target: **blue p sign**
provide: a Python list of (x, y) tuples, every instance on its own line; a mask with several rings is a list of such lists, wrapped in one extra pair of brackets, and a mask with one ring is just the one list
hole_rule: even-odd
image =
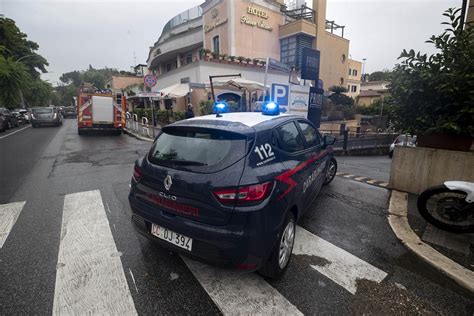
[(288, 99), (289, 86), (288, 85), (276, 84), (272, 84), (272, 97), (273, 101), (279, 104), (284, 106), (289, 104)]

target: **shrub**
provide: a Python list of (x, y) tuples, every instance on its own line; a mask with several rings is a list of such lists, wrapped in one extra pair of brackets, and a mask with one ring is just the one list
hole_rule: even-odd
[(185, 112), (174, 112), (173, 115), (174, 121), (179, 121), (185, 119)]
[(208, 101), (201, 101), (199, 104), (199, 110), (201, 115), (205, 115), (212, 114), (213, 112), (213, 102), (210, 100), (206, 100)]
[(442, 22), (449, 27), (440, 35), (431, 37), (427, 42), (433, 44), (437, 50), (435, 54), (428, 56), (419, 52), (403, 50), (399, 58), (404, 60), (396, 66), (391, 77), (390, 93), (392, 97), (393, 119), (396, 129), (401, 131), (419, 135), (435, 133), (474, 136), (474, 100), (473, 96), (474, 86), (474, 26), (467, 23), (465, 29), (461, 23), (460, 9), (448, 9), (443, 15), (449, 18), (450, 22)]
[(157, 120), (160, 125), (164, 125), (169, 124), (169, 112), (166, 110), (158, 110), (156, 114), (156, 116)]
[(220, 58), (219, 57), (219, 53), (215, 52), (212, 52), (211, 54), (214, 59)]
[(238, 61), (242, 63), (242, 60), (243, 62), (246, 58), (242, 56), (238, 56), (237, 59)]

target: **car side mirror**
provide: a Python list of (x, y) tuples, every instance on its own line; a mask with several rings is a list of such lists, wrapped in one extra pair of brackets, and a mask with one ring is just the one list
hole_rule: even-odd
[(325, 135), (323, 138), (323, 141), (325, 146), (329, 146), (333, 145), (336, 141), (336, 138), (333, 136), (329, 135)]

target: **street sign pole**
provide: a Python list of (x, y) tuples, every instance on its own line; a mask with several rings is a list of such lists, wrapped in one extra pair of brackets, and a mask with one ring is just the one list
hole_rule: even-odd
[(265, 102), (266, 93), (267, 81), (268, 72), (270, 59), (271, 58), (267, 57), (265, 71), (264, 81), (263, 96), (263, 100), (261, 101)]

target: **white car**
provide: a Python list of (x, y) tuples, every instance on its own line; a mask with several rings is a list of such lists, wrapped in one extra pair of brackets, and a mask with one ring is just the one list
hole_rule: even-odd
[(395, 147), (396, 146), (416, 147), (416, 142), (417, 136), (415, 135), (403, 134), (398, 136), (390, 146), (389, 151), (389, 157), (392, 158)]

